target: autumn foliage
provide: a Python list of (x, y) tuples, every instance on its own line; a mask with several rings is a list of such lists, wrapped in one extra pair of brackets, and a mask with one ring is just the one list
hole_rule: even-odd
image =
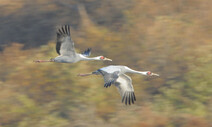
[[(4, 45), (0, 57), (0, 127), (78, 127), (82, 126), (91, 127), (95, 126), (100, 127), (116, 127), (120, 126), (125, 127), (212, 127), (212, 36), (212, 0), (165, 0), (161, 1), (149, 0), (134, 0), (129, 2), (125, 2), (109, 0), (110, 1), (85, 0), (80, 2), (72, 1), (68, 2), (67, 5), (77, 5), (78, 9), (76, 18), (72, 19), (72, 24), (76, 23), (77, 25), (71, 29), (72, 37), (75, 43), (76, 50), (80, 52), (92, 46), (92, 56), (103, 55), (114, 60), (113, 62), (85, 61), (73, 64), (53, 63), (32, 63), (36, 59), (49, 59), (57, 56), (55, 49), (55, 25), (62, 23), (66, 24), (70, 17), (65, 17), (70, 13), (66, 13), (60, 9), (65, 4), (55, 4), (46, 0), (42, 1), (36, 0), (34, 4), (40, 8), (35, 13), (44, 14), (50, 11), (59, 16), (58, 9), (64, 18), (56, 19), (51, 22), (52, 26), (47, 26), (54, 32), (41, 35), (47, 40), (46, 44), (29, 46), (32, 43), (29, 38), (24, 44), (21, 42), (12, 42), (8, 45)], [(161, 78), (148, 78), (144, 76), (132, 75), (133, 83), (137, 100), (135, 104), (130, 106), (126, 106), (121, 103), (121, 99), (115, 87), (113, 86), (107, 89), (103, 87), (103, 80), (101, 76), (81, 77), (77, 77), (78, 73), (90, 72), (109, 64), (122, 65), (126, 65), (134, 69), (144, 71), (149, 70), (160, 74)], [(5, 12), (1, 17), (16, 15), (24, 8), (24, 0), (18, 2), (1, 9)], [(31, 31), (30, 35), (22, 35), (23, 39), (33, 37), (36, 32)], [(93, 6), (97, 4), (102, 6), (92, 10), (87, 6)], [(42, 5), (49, 5), (45, 9)], [(27, 13), (22, 10), (20, 14)], [(110, 13), (112, 8), (115, 13)], [(8, 4), (2, 1), (2, 5)], [(105, 21), (100, 21), (100, 17)], [(49, 38), (45, 38), (48, 34)], [(14, 6), (17, 8), (10, 8)]]

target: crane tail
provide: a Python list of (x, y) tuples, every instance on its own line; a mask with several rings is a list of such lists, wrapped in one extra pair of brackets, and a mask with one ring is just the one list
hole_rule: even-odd
[(91, 54), (91, 48), (89, 48), (83, 52), (82, 55), (86, 56), (90, 56)]

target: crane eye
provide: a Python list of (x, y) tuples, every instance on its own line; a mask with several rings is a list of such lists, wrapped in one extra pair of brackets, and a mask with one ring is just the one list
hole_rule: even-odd
[(106, 58), (103, 56), (101, 56), (100, 59), (102, 59), (102, 60)]

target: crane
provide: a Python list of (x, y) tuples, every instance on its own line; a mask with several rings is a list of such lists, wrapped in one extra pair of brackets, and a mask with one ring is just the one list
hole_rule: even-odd
[(108, 61), (112, 61), (112, 60), (103, 56), (91, 57), (92, 58), (87, 57), (90, 56), (91, 52), (91, 49), (89, 48), (82, 53), (77, 53), (75, 52), (74, 43), (72, 40), (70, 33), (70, 26), (68, 25), (62, 25), (57, 31), (57, 37), (56, 52), (60, 55), (54, 58), (49, 59), (51, 60), (36, 60), (33, 62), (39, 62), (37, 63), (44, 62), (50, 62), (67, 63), (76, 63), (76, 62), (84, 60), (85, 61), (95, 60)]
[(112, 65), (105, 67), (101, 68), (96, 71), (90, 73), (84, 74), (78, 74), (78, 76), (82, 76), (97, 75), (102, 75), (104, 79), (105, 85), (104, 83), (104, 87), (109, 87), (113, 84), (115, 85), (119, 92), (122, 98), (122, 104), (124, 101), (126, 105), (129, 104), (130, 106), (131, 102), (133, 105), (135, 100), (136, 102), (136, 98), (134, 93), (134, 89), (132, 83), (132, 79), (127, 75), (124, 73), (132, 73), (149, 76), (159, 76), (158, 74), (150, 72), (151, 71), (138, 71), (128, 68), (130, 67), (119, 65)]

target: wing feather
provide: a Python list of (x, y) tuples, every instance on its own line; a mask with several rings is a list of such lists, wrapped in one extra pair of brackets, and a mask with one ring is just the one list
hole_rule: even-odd
[(82, 55), (88, 57), (86, 56), (90, 56), (91, 52), (91, 48), (89, 48), (86, 50), (82, 53), (81, 52)]
[(132, 103), (133, 105), (136, 100), (135, 94), (134, 93), (134, 89), (132, 83), (132, 81), (130, 77), (124, 74), (123, 74), (119, 76), (115, 83), (115, 85), (117, 88), (119, 92), (122, 97), (122, 104), (125, 101), (126, 106), (128, 104), (130, 105), (132, 101)]
[(128, 98), (128, 94), (127, 96), (128, 92), (126, 92), (125, 102), (126, 106), (127, 104), (128, 99), (127, 101)]
[(115, 84), (116, 79), (120, 76), (118, 76), (120, 72), (118, 71), (112, 72), (114, 73), (109, 73), (104, 71), (100, 69), (98, 70), (96, 71), (98, 71), (103, 75), (104, 79), (105, 82), (104, 87), (107, 87), (105, 88), (110, 87), (114, 82)]
[(71, 38), (70, 33), (70, 26), (68, 25), (64, 25), (60, 27), (57, 32), (57, 39), (56, 50), (59, 55), (68, 56), (75, 56), (76, 54), (74, 47), (74, 43)]

